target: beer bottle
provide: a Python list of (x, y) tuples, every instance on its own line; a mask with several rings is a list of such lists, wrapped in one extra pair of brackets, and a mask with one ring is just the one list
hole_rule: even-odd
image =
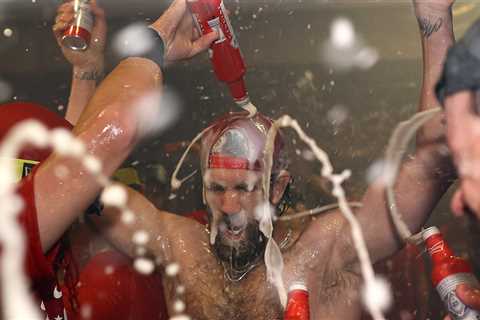
[(295, 282), (289, 287), (288, 294), (288, 300), (284, 315), (284, 320), (309, 320), (309, 294), (305, 283), (301, 282)]
[(445, 306), (453, 319), (472, 320), (480, 320), (480, 313), (467, 306), (456, 296), (455, 290), (459, 284), (466, 284), (474, 287), (478, 286), (478, 282), (472, 273), (472, 268), (466, 260), (460, 257), (455, 256), (450, 247), (448, 246), (438, 228), (434, 227), (430, 227), (423, 231), (422, 236), (426, 244), (427, 249), (432, 259), (432, 273), (431, 277), (433, 285), (439, 294)]

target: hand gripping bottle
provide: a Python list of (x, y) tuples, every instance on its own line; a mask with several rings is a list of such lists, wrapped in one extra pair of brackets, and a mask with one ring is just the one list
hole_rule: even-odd
[(432, 282), (453, 319), (472, 320), (480, 320), (480, 313), (468, 307), (456, 296), (455, 289), (460, 284), (466, 284), (474, 287), (478, 287), (478, 282), (472, 273), (472, 269), (466, 260), (455, 256), (444, 240), (442, 235), (436, 227), (430, 227), (423, 231), (422, 236), (426, 244), (427, 249), (432, 259)]
[(90, 0), (74, 0), (74, 21), (70, 26), (66, 28), (64, 32), (61, 40), (63, 45), (68, 48), (75, 51), (84, 50), (88, 48), (94, 23), (93, 15), (91, 11), (90, 4)]
[(209, 52), (215, 74), (219, 80), (226, 83), (236, 103), (240, 106), (244, 106), (250, 102), (243, 77), (245, 73), (246, 69), (239, 45), (228, 17), (226, 14), (226, 10), (222, 0), (187, 0), (188, 7), (193, 15), (198, 29), (202, 35), (204, 35), (215, 30), (219, 33), (219, 37), (211, 46)]
[(309, 294), (306, 285), (302, 282), (294, 282), (290, 287), (288, 293), (288, 299), (287, 306), (284, 313), (284, 320), (309, 320)]

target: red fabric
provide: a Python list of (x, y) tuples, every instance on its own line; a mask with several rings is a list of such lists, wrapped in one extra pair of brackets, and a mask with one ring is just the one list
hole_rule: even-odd
[(232, 169), (240, 169), (260, 171), (262, 169), (259, 161), (256, 161), (252, 164), (246, 159), (217, 154), (211, 154), (209, 157), (209, 168)]
[[(76, 312), (68, 302), (66, 306), (70, 319), (81, 319), (82, 309), (91, 313), (91, 319), (113, 319), (117, 320), (150, 319), (161, 320), (169, 318), (163, 288), (161, 275), (157, 273), (148, 276), (142, 275), (134, 270), (131, 259), (117, 252), (109, 251), (95, 255), (80, 272), (79, 278), (75, 290), (76, 299), (79, 305)], [(205, 225), (208, 223), (207, 212), (202, 210), (189, 213), (185, 216)], [(65, 289), (65, 295), (70, 294)]]
[[(34, 195), (34, 172), (24, 179), (19, 184), (17, 193), (22, 199), (24, 203), (24, 207), (19, 216), (18, 220), (25, 232), (27, 238), (26, 249), (25, 266), (26, 272), (31, 281), (33, 291), (38, 299), (46, 316), (51, 319), (59, 319), (64, 317), (64, 309), (61, 291), (57, 281), (56, 274), (55, 261), (61, 245), (57, 244), (46, 256), (43, 252), (40, 241)], [(0, 142), (4, 139), (12, 127), (22, 120), (33, 119), (39, 121), (50, 129), (59, 127), (69, 129), (72, 127), (68, 122), (58, 115), (39, 105), (32, 103), (17, 102), (0, 105)], [(46, 159), (52, 150), (34, 148), (31, 146), (25, 146), (17, 157), (24, 159), (39, 161)]]
[[(25, 264), (26, 271), (32, 283), (32, 288), (46, 317), (50, 319), (64, 319), (67, 308), (69, 319), (82, 319), (82, 312), (91, 312), (91, 319), (117, 319), (121, 320), (138, 319), (168, 319), (161, 278), (159, 274), (148, 276), (139, 275), (133, 268), (130, 260), (115, 252), (105, 252), (93, 257), (77, 276), (71, 253), (67, 248), (60, 248), (60, 242), (45, 256), (40, 241), (34, 195), (34, 171), (31, 174), (20, 182), (18, 192), (24, 202), (24, 208), (19, 217), (19, 222), (24, 230), (27, 237), (27, 254)], [(70, 129), (71, 125), (62, 118), (45, 108), (32, 103), (11, 103), (0, 106), (0, 142), (4, 139), (9, 130), (20, 121), (28, 119), (34, 119), (40, 121), (49, 129), (60, 127)], [(18, 158), (40, 161), (45, 160), (52, 151), (48, 149), (38, 149), (28, 145), (22, 151)], [(57, 279), (58, 270), (64, 268), (65, 273), (63, 282), (60, 286)], [(62, 253), (62, 259), (57, 259), (58, 253)], [(114, 271), (107, 274), (106, 269)]]
[(168, 315), (163, 291), (162, 278), (158, 272), (148, 276), (139, 274), (132, 266), (132, 260), (114, 251), (108, 251), (95, 255), (81, 271), (78, 283), (76, 287), (76, 295), (79, 305), (77, 312), (72, 312), (71, 306), (67, 306), (69, 316), (74, 315), (73, 319), (82, 319), (82, 313), (87, 312), (91, 315), (90, 319), (108, 319), (123, 320), (144, 319), (159, 320), (168, 319)]
[[(24, 202), (24, 208), (19, 217), (19, 221), (25, 232), (27, 239), (26, 249), (27, 254), (25, 263), (26, 267), (26, 271), (32, 282), (32, 287), (39, 302), (43, 304), (43, 310), (50, 319), (54, 319), (59, 316), (63, 318), (64, 314), (64, 306), (54, 268), (54, 262), (59, 251), (59, 247), (58, 243), (47, 255), (44, 255), (41, 245), (38, 227), (36, 207), (35, 206), (33, 186), (34, 182), (33, 173), (21, 181), (18, 191)], [(55, 296), (54, 292), (58, 293)]]
[[(72, 129), (72, 125), (62, 117), (44, 107), (37, 104), (26, 102), (15, 102), (6, 104), (0, 105), (0, 141), (3, 140), (10, 129), (21, 121), (29, 119), (33, 119), (39, 121), (49, 129), (58, 128)], [(18, 157), (22, 159), (40, 161), (44, 160), (51, 153), (51, 149), (40, 149), (30, 146), (26, 146), (20, 153)]]
[[(116, 252), (111, 251), (101, 253), (93, 257), (81, 271), (78, 277), (73, 277), (76, 285), (72, 291), (67, 286), (67, 280), (73, 271), (66, 267), (65, 282), (62, 286), (58, 284), (56, 275), (60, 264), (57, 265), (55, 261), (60, 250), (59, 244), (45, 256), (41, 247), (34, 196), (34, 171), (32, 174), (22, 180), (18, 192), (25, 202), (24, 209), (21, 214), (19, 220), (27, 236), (27, 244), (26, 271), (32, 282), (32, 287), (45, 315), (50, 319), (54, 319), (60, 316), (63, 320), (65, 312), (69, 319), (83, 319), (82, 314), (89, 311), (92, 319), (116, 319), (120, 320), (143, 319), (154, 319), (159, 320), (168, 319), (161, 277), (158, 273), (148, 276), (141, 275), (134, 270), (131, 260)], [(63, 259), (72, 262), (68, 251), (65, 251)]]

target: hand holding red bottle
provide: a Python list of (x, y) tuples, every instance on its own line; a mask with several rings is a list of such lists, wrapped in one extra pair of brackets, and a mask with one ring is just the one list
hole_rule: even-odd
[[(476, 288), (474, 288), (464, 284), (457, 286), (456, 293), (457, 295), (460, 300), (464, 303), (471, 308), (475, 310), (480, 310), (480, 290)], [(446, 320), (452, 320), (452, 319), (449, 314), (443, 319)]]

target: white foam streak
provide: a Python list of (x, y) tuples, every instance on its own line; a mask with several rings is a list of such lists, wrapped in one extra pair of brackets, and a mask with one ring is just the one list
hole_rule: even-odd
[(185, 159), (193, 145), (202, 137), (204, 133), (210, 129), (210, 127), (208, 127), (202, 131), (193, 139), (184, 152), (178, 163), (172, 175), (171, 180), (171, 184), (172, 192), (173, 192), (179, 189), (184, 181), (194, 174), (192, 174), (183, 179), (177, 179), (177, 177), (178, 173), (182, 166)]
[(254, 116), (257, 112), (257, 108), (250, 102), (245, 105), (241, 107), (249, 113), (248, 117), (250, 118)]
[(29, 282), (24, 273), (25, 241), (25, 235), (17, 222), (18, 214), (22, 211), (23, 202), (21, 198), (15, 194), (15, 180), (13, 163), (8, 159), (15, 159), (22, 145), (29, 143), (39, 146), (44, 146), (47, 142), (47, 130), (36, 121), (30, 120), (21, 123), (14, 128), (7, 136), (4, 143), (0, 147), (0, 187), (0, 244), (2, 248), (2, 255), (0, 260), (2, 300), (2, 306), (5, 319), (25, 319), (40, 320), (41, 316), (29, 293)]
[(270, 205), (270, 185), (273, 160), (273, 154), (275, 137), (279, 128), (274, 123), (268, 131), (264, 151), (264, 171), (262, 177), (262, 187), (264, 199), (264, 203), (261, 210), (262, 215), (260, 221), (260, 230), (268, 240), (264, 257), (267, 273), (267, 279), (274, 285), (277, 290), (282, 307), (286, 309), (287, 297), (287, 292), (283, 278), (283, 271), (284, 267), (283, 258), (280, 249), (273, 238), (273, 210)]
[(413, 236), (407, 225), (403, 220), (401, 214), (398, 210), (395, 198), (394, 186), (399, 172), (402, 159), (409, 142), (421, 126), (436, 115), (441, 112), (441, 108), (432, 108), (416, 114), (408, 120), (400, 123), (395, 129), (389, 141), (385, 155), (385, 165), (383, 181), (386, 185), (386, 190), (388, 206), (390, 210), (390, 214), (394, 223), (395, 228), (403, 240), (407, 240)]
[[(365, 241), (364, 240), (359, 222), (354, 215), (346, 199), (345, 193), (341, 185), (344, 181), (350, 177), (350, 170), (345, 170), (339, 174), (333, 174), (333, 168), (327, 154), (321, 149), (318, 146), (314, 140), (306, 135), (299, 125), (298, 122), (287, 115), (283, 115), (280, 119), (276, 120), (269, 132), (270, 140), (274, 141), (274, 134), (271, 136), (271, 132), (275, 133), (279, 127), (290, 127), (294, 129), (299, 136), (311, 149), (316, 157), (322, 164), (322, 176), (328, 179), (332, 182), (333, 186), (332, 194), (337, 198), (340, 210), (351, 226), (351, 233), (353, 240), (354, 247), (357, 253), (360, 263), (362, 276), (365, 284), (365, 288), (375, 288), (377, 283), (372, 266)], [(382, 313), (382, 306), (374, 301), (367, 300), (372, 303), (366, 304), (367, 309), (375, 320), (385, 319)]]

